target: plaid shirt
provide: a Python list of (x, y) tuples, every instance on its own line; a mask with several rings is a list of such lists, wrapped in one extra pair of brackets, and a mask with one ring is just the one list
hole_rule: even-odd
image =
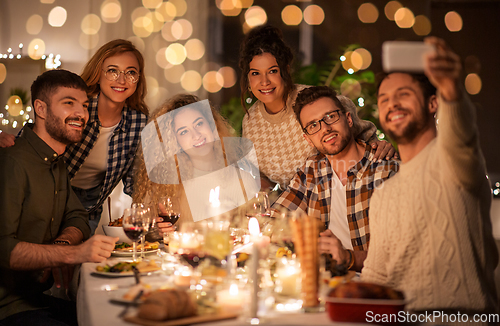
[[(126, 104), (122, 111), (122, 117), (111, 137), (108, 149), (108, 159), (106, 172), (103, 185), (97, 203), (89, 211), (89, 216), (91, 220), (100, 217), (102, 210), (102, 204), (121, 180), (123, 179), (124, 185), (124, 192), (131, 195), (133, 184), (133, 178), (132, 169), (134, 157), (140, 141), (140, 134), (147, 122), (147, 116), (137, 110), (130, 109)], [(98, 104), (98, 96), (91, 98), (88, 109), (89, 113), (89, 119), (83, 132), (83, 141), (67, 146), (64, 157), (70, 179), (72, 179), (85, 161), (93, 147), (99, 135), (101, 124), (98, 117), (97, 102)]]
[[(394, 175), (400, 169), (397, 161), (393, 160), (378, 162), (373, 160), (374, 150), (366, 144), (366, 150), (362, 159), (347, 172), (346, 194), (347, 210), (347, 218), (351, 236), (351, 240), (354, 250), (367, 250), (370, 238), (368, 213), (370, 199), (375, 189), (381, 186), (384, 181)], [(273, 205), (274, 209), (281, 206), (291, 210), (299, 210), (306, 214), (322, 219), (327, 229), (330, 220), (332, 176), (334, 172), (327, 157), (323, 154), (318, 154), (308, 158), (304, 166), (294, 177), (287, 188), (276, 201)]]

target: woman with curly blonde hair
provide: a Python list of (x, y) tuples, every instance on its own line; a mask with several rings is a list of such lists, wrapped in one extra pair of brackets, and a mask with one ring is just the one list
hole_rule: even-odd
[[(201, 106), (191, 105), (188, 109), (176, 110), (201, 100), (194, 95), (186, 94), (179, 94), (166, 101), (150, 118), (147, 128), (151, 124), (155, 124), (151, 135), (143, 135), (143, 140), (136, 157), (133, 202), (141, 202), (156, 207), (161, 197), (168, 195), (180, 198), (182, 210), (178, 225), (194, 220), (189, 208), (184, 186), (185, 182), (224, 167), (224, 154), (217, 140), (221, 138), (234, 136), (234, 132), (226, 120), (210, 105), (210, 111), (200, 109)], [(156, 130), (161, 130), (161, 141), (164, 146), (150, 146), (157, 136)], [(161, 161), (148, 171), (146, 160), (154, 160), (159, 157)], [(170, 231), (168, 223), (159, 223), (159, 227), (164, 231)], [(179, 174), (181, 181), (177, 184), (172, 184), (177, 182)], [(142, 148), (145, 143), (148, 148)]]

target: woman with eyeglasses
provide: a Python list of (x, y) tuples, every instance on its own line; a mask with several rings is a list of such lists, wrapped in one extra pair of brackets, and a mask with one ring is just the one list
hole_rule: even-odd
[[(279, 183), (281, 188), (285, 189), (296, 172), (305, 162), (308, 157), (316, 153), (316, 149), (308, 144), (303, 135), (302, 129), (293, 112), (293, 107), (298, 92), (308, 86), (294, 84), (291, 75), (291, 67), (293, 59), (293, 53), (289, 46), (284, 42), (281, 30), (271, 26), (261, 26), (250, 31), (240, 46), (239, 66), (242, 72), (240, 82), (242, 107), (246, 108), (245, 102), (255, 96), (257, 100), (247, 111), (243, 121), (243, 137), (250, 139), (254, 143), (261, 173), (273, 183)], [(351, 100), (343, 96), (339, 96), (339, 100), (351, 113), (355, 127), (355, 137), (373, 144), (374, 148), (378, 146), (376, 154), (377, 158), (392, 157), (395, 152), (391, 145), (383, 140), (379, 142), (376, 136), (376, 127), (370, 122), (359, 119), (356, 112), (356, 108)]]
[[(131, 196), (133, 183), (132, 168), (135, 154), (140, 141), (140, 134), (147, 122), (148, 109), (144, 99), (147, 91), (144, 70), (144, 60), (142, 55), (130, 41), (117, 39), (107, 43), (97, 50), (85, 66), (81, 76), (88, 86), (89, 104), (89, 119), (84, 129), (82, 141), (67, 146), (66, 151), (63, 155), (72, 185), (75, 192), (88, 212), (92, 235), (98, 225), (102, 211), (102, 206), (104, 202), (121, 180), (123, 180), (125, 193)], [(0, 132), (0, 147), (6, 147), (14, 145), (15, 136)]]
[(140, 141), (140, 133), (147, 122), (148, 109), (144, 100), (146, 93), (146, 81), (144, 71), (144, 60), (142, 55), (130, 41), (119, 39), (108, 42), (99, 48), (85, 66), (81, 75), (89, 88), (89, 119), (83, 133), (82, 141), (68, 146), (64, 155), (73, 189), (89, 213), (89, 222), (93, 233), (99, 222), (104, 202), (122, 179), (124, 184), (124, 192), (131, 195), (133, 183), (132, 169), (134, 157)]

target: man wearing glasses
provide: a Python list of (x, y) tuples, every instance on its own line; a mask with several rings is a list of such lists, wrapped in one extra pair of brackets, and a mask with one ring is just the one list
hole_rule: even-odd
[(291, 210), (298, 210), (306, 214), (319, 218), (325, 223), (326, 231), (322, 232), (318, 248), (321, 253), (331, 254), (333, 259), (351, 269), (361, 271), (366, 254), (370, 238), (368, 222), (368, 211), (370, 198), (374, 190), (398, 171), (399, 165), (395, 160), (379, 161), (373, 159), (374, 150), (362, 141), (355, 140), (353, 133), (353, 123), (351, 115), (344, 106), (354, 104), (349, 100), (341, 103), (332, 89), (326, 86), (318, 86), (304, 89), (298, 94), (294, 109), (297, 118), (303, 128), (305, 138), (309, 144), (317, 149), (319, 154), (309, 157), (302, 169), (295, 175), (287, 188), (274, 204), (274, 208), (284, 207)]

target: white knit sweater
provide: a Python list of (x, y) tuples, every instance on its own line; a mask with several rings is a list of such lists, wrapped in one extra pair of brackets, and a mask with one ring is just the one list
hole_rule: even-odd
[(494, 278), (494, 270), (498, 262), (498, 254), (492, 233), (492, 228), (489, 214), (491, 202), (491, 190), (486, 177), (486, 169), (480, 148), (474, 110), (468, 99), (458, 103), (447, 103), (440, 98), (438, 113), (438, 135), (416, 157), (401, 165), (399, 174), (384, 183), (383, 188), (375, 191), (371, 199), (370, 216), (371, 242), (362, 272), (362, 280), (391, 286), (404, 291), (410, 302), (406, 309), (417, 310), (448, 309), (463, 311), (493, 311), (498, 309)]

